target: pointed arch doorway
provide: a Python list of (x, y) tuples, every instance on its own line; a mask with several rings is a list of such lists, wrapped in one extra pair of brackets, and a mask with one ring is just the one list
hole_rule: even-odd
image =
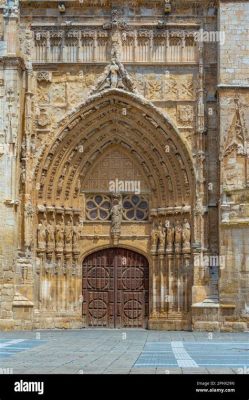
[(147, 326), (149, 311), (149, 267), (147, 259), (140, 254), (130, 250), (122, 248), (108, 248), (91, 254), (84, 259), (83, 264), (83, 318), (85, 322), (85, 326), (94, 327), (119, 328), (146, 328)]

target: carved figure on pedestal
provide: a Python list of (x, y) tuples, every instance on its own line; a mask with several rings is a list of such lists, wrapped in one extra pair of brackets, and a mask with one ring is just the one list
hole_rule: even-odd
[(53, 251), (55, 248), (55, 230), (54, 225), (52, 220), (52, 223), (49, 223), (47, 227), (47, 250), (49, 251)]
[(187, 219), (184, 219), (182, 232), (183, 246), (183, 250), (190, 250), (191, 231), (191, 228), (189, 223)]
[(153, 224), (153, 225), (151, 233), (151, 252), (154, 253), (158, 250), (157, 249), (159, 238), (159, 232), (157, 227), (154, 221)]
[(176, 252), (180, 252), (181, 251), (182, 237), (182, 228), (181, 224), (177, 219), (175, 227), (175, 248)]
[(112, 224), (111, 231), (112, 235), (115, 235), (120, 234), (121, 229), (122, 215), (122, 206), (120, 202), (120, 200), (116, 199), (113, 206), (111, 210), (111, 216)]
[(72, 237), (73, 245), (73, 250), (76, 251), (78, 250), (79, 244), (80, 234), (79, 230), (79, 226), (74, 226), (73, 229), (73, 239)]
[(65, 250), (68, 251), (72, 251), (72, 244), (73, 234), (71, 220), (68, 220), (65, 227)]
[(118, 86), (118, 74), (119, 68), (117, 64), (116, 64), (114, 60), (113, 60), (110, 66), (110, 84), (111, 88), (117, 88)]
[(174, 240), (175, 230), (173, 224), (170, 224), (167, 228), (167, 244), (166, 251), (168, 252), (172, 252), (173, 250)]
[(59, 196), (61, 194), (63, 186), (64, 178), (63, 176), (60, 176), (58, 181), (57, 190), (57, 196)]
[(56, 226), (56, 250), (60, 252), (63, 251), (64, 241), (64, 233), (63, 220), (60, 220), (58, 224)]
[(112, 59), (111, 64), (106, 67), (104, 72), (98, 80), (94, 88), (92, 89), (91, 94), (107, 89), (112, 88), (118, 88), (130, 91), (131, 92), (136, 92), (136, 88), (129, 75), (122, 64), (117, 60), (117, 55), (115, 50), (112, 55)]
[(160, 221), (158, 229), (159, 243), (159, 252), (164, 252), (165, 250), (166, 234), (165, 228), (163, 226), (161, 221)]
[(26, 198), (25, 201), (27, 201), (25, 205), (24, 211), (25, 219), (25, 247), (29, 248), (30, 249), (32, 247), (33, 243), (32, 225), (33, 221), (34, 212), (32, 204), (30, 200)]
[(39, 250), (43, 250), (44, 251), (46, 247), (46, 239), (47, 235), (46, 222), (46, 217), (44, 216), (41, 220), (38, 226), (37, 235), (37, 246)]

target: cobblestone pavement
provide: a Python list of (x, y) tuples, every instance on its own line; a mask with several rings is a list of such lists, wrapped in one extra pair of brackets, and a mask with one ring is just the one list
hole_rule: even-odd
[(82, 330), (65, 330), (5, 332), (0, 332), (0, 372), (5, 373), (13, 370), (13, 373), (38, 374), (44, 373), (49, 374), (144, 374), (200, 374), (223, 373), (236, 374), (249, 373), (249, 333), (218, 333), (182, 332), (165, 332), (142, 330), (123, 330), (86, 329)]

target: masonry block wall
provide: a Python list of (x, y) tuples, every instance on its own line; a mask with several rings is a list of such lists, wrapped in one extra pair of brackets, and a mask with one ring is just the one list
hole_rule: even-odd
[(5, 5), (1, 3), (0, 10), (1, 35), (0, 42), (0, 153), (0, 217), (1, 221), (0, 236), (0, 328), (11, 328), (14, 326), (13, 315), (13, 304), (15, 289), (15, 273), (16, 261), (18, 253), (18, 216), (17, 211), (19, 203), (19, 193), (18, 180), (19, 168), (18, 157), (22, 133), (23, 101), (24, 90), (23, 87), (23, 72), (24, 66), (22, 58), (18, 55), (18, 21), (19, 17), (16, 9), (6, 13)]
[(219, 29), (225, 32), (226, 37), (224, 45), (219, 45), (219, 73), (218, 92), (220, 108), (220, 166), (221, 170), (220, 215), (220, 253), (224, 258), (224, 265), (220, 271), (219, 293), (220, 299), (220, 314), (221, 324), (224, 330), (230, 330), (234, 327), (239, 330), (245, 330), (247, 321), (247, 307), (249, 303), (249, 208), (248, 204), (249, 198), (249, 135), (248, 131), (249, 123), (249, 45), (248, 41), (249, 31), (249, 3), (245, 1), (221, 1), (219, 12)]

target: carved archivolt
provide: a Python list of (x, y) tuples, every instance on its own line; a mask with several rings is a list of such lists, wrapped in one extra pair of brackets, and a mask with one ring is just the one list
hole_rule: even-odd
[(127, 93), (119, 89), (104, 90), (101, 94), (94, 95), (72, 113), (65, 117), (60, 123), (61, 127), (54, 139), (43, 148), (39, 161), (35, 169), (35, 184), (38, 199), (50, 204), (64, 205), (66, 201), (70, 206), (74, 205), (80, 190), (79, 177), (85, 175), (104, 152), (113, 145), (119, 146), (128, 152), (134, 158), (149, 181), (156, 201), (161, 205), (192, 204), (191, 194), (195, 179), (191, 158), (176, 129), (153, 105), (136, 95)]

